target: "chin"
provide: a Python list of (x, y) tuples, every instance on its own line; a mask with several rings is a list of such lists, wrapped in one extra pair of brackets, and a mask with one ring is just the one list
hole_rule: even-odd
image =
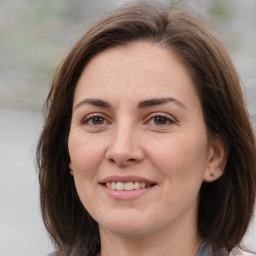
[(112, 233), (122, 237), (126, 237), (135, 238), (141, 237), (147, 235), (149, 231), (149, 229), (144, 227), (132, 225), (117, 225), (113, 226), (114, 225), (110, 226), (102, 227), (105, 228)]
[(112, 216), (114, 217), (110, 219), (105, 218), (103, 223), (99, 224), (100, 229), (105, 229), (115, 234), (120, 236), (131, 237), (140, 237), (147, 234), (151, 229), (152, 228), (150, 224), (151, 222), (146, 220), (145, 216), (137, 217), (128, 216), (116, 217)]

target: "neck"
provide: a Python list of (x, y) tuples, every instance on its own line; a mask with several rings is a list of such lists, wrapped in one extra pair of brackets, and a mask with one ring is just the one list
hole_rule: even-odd
[(145, 256), (153, 256), (157, 255), (166, 256), (172, 255), (173, 256), (195, 256), (200, 247), (202, 241), (201, 240), (198, 235), (196, 226), (192, 227), (191, 223), (185, 223), (189, 225), (184, 229), (177, 229), (181, 232), (178, 232), (176, 228), (170, 229), (170, 227), (160, 231), (154, 233), (149, 236), (139, 236), (135, 237), (131, 236), (121, 236), (110, 231), (106, 229), (100, 227), (101, 243), (101, 252), (98, 256), (132, 256), (136, 255)]

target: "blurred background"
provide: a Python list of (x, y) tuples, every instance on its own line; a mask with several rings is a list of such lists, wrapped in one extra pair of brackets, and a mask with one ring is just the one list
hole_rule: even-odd
[[(36, 171), (34, 163), (35, 146), (43, 123), (42, 107), (56, 68), (74, 44), (86, 30), (93, 23), (105, 13), (129, 1), (93, 0), (0, 0), (0, 152), (1, 158), (0, 175), (0, 255), (17, 256), (40, 255), (45, 256), (53, 250), (52, 246), (42, 223), (39, 204), (39, 190)], [(217, 33), (225, 43), (239, 72), (251, 117), (254, 124), (256, 120), (256, 0), (218, 0), (214, 1), (206, 0), (184, 0), (182, 2), (207, 19)], [(250, 248), (256, 250), (256, 220), (254, 219), (243, 243)], [(168, 3), (177, 3), (181, 1), (166, 1), (157, 2)]]

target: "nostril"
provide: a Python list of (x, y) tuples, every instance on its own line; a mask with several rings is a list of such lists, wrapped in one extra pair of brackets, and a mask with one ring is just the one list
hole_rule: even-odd
[(137, 160), (132, 158), (127, 160), (130, 162), (135, 162)]
[(124, 160), (120, 160), (112, 158), (111, 158), (108, 160), (112, 163), (115, 163), (121, 166), (124, 165), (131, 163), (135, 163), (136, 161), (136, 159), (134, 158), (132, 158)]
[(115, 163), (117, 162), (113, 159), (109, 159), (109, 160), (111, 163)]

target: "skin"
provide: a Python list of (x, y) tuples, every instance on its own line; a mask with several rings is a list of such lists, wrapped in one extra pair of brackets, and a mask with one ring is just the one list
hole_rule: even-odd
[[(71, 160), (70, 165), (78, 194), (84, 206), (91, 215), (99, 224), (102, 248), (101, 255), (105, 256), (110, 255), (171, 255), (195, 255), (200, 246), (201, 240), (198, 234), (196, 225), (199, 189), (203, 181), (209, 182), (213, 181), (212, 172), (217, 180), (222, 175), (226, 161), (225, 151), (222, 143), (217, 139), (208, 140), (205, 123), (199, 98), (194, 88), (193, 82), (188, 72), (182, 63), (169, 51), (161, 46), (145, 42), (136, 42), (124, 47), (116, 47), (104, 51), (93, 57), (82, 72), (75, 91), (73, 113), (68, 144)], [(134, 199), (128, 200), (115, 199), (107, 194), (100, 182), (111, 175), (123, 176), (136, 176), (154, 181), (155, 186), (145, 193)], [(162, 104), (139, 104), (144, 100), (172, 98)], [(107, 102), (109, 106), (95, 106), (92, 101), (87, 99), (98, 99)]]

